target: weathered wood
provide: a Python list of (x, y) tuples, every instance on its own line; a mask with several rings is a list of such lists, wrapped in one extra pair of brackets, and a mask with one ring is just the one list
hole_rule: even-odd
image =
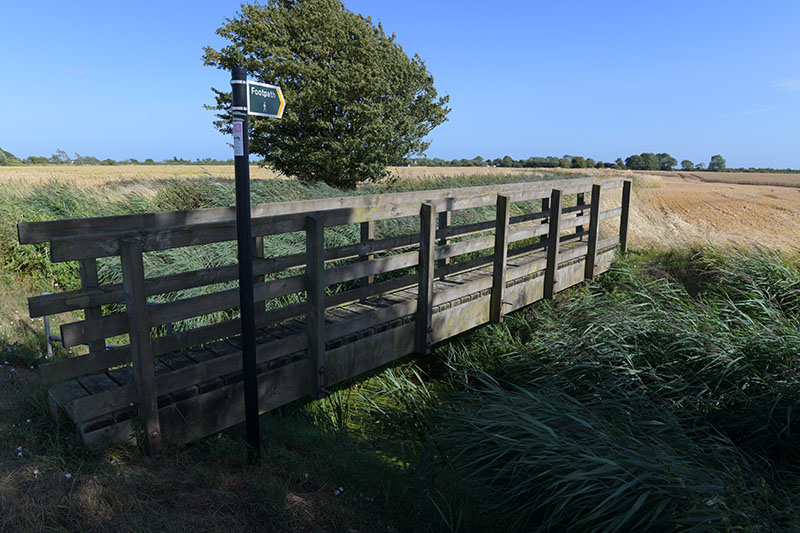
[[(541, 210), (543, 213), (547, 213), (547, 218), (541, 221), (542, 226), (547, 226), (551, 217), (550, 208), (550, 198), (541, 198)], [(545, 242), (547, 239), (546, 235), (542, 234), (540, 237), (540, 242)]]
[[(374, 240), (374, 221), (370, 220), (360, 224), (360, 239), (362, 244), (367, 244)], [(374, 283), (374, 275), (368, 275), (360, 280), (360, 284), (362, 287)], [(374, 258), (374, 254), (363, 254), (359, 256), (360, 261), (369, 261)]]
[[(581, 208), (577, 213), (579, 217), (585, 214), (582, 208), (586, 205), (584, 193), (578, 193), (576, 196), (576, 207)], [(583, 225), (578, 225), (575, 229), (575, 233), (580, 233), (584, 231)], [(562, 210), (562, 213), (569, 211), (565, 209), (566, 210)]]
[[(440, 250), (450, 242), (446, 234), (447, 230), (450, 228), (452, 211), (448, 210), (439, 212), (438, 217), (438, 223), (437, 236), (441, 235), (438, 242)], [(442, 268), (446, 266), (450, 263), (450, 258), (446, 257), (437, 261), (437, 268)], [(444, 274), (439, 279), (444, 279)]]
[(503, 294), (506, 282), (506, 263), (508, 255), (508, 240), (510, 205), (510, 200), (508, 196), (498, 195), (497, 199), (495, 240), (494, 244), (493, 279), (490, 307), (490, 318), (492, 323), (500, 323), (503, 318)]
[(157, 397), (155, 386), (153, 360), (150, 335), (150, 325), (148, 321), (146, 297), (144, 291), (144, 273), (141, 241), (133, 239), (121, 239), (120, 244), (123, 282), (129, 325), (130, 343), (139, 408), (139, 415), (145, 430), (145, 443), (148, 454), (152, 456), (160, 455), (162, 442), (158, 416)]
[[(95, 288), (99, 285), (97, 271), (97, 262), (95, 258), (90, 258), (79, 261), (79, 266), (81, 286), (82, 289), (91, 289)], [(103, 314), (101, 306), (92, 306), (84, 308), (84, 313), (85, 319), (89, 320), (101, 318)], [(88, 343), (89, 352), (99, 352), (105, 350), (105, 337)]]
[(589, 233), (587, 241), (587, 258), (585, 264), (585, 268), (584, 279), (594, 279), (599, 231), (601, 196), (601, 187), (595, 184), (592, 189), (590, 204), (590, 218)]
[[(233, 207), (217, 208), (126, 215), (39, 222), (26, 222), (18, 224), (18, 237), (20, 244), (29, 244), (45, 242), (58, 237), (173, 227), (189, 225), (235, 221), (235, 211)], [(344, 197), (272, 203), (252, 206), (251, 211), (252, 218), (347, 208), (369, 208), (381, 205), (387, 202), (412, 204), (428, 200), (430, 196), (430, 191), (412, 191), (412, 192), (377, 195)], [(532, 186), (546, 188), (548, 184), (563, 184), (563, 181), (548, 182), (524, 183), (470, 187), (453, 189), (448, 192), (449, 197), (460, 198), (505, 194), (509, 191), (528, 189)], [(583, 186), (588, 190), (594, 179), (574, 179), (569, 181), (578, 187)]]
[(619, 227), (620, 247), (620, 251), (624, 254), (627, 250), (628, 231), (630, 208), (632, 182), (628, 180), (623, 181), (622, 194), (622, 201)]
[[(161, 304), (149, 310), (150, 326), (161, 325), (238, 307), (239, 299), (238, 288), (226, 290)], [(61, 325), (62, 342), (66, 348), (97, 339), (115, 336), (128, 332), (128, 320), (127, 311), (104, 316), (98, 319), (70, 323)], [(305, 275), (300, 275), (263, 282), (254, 286), (255, 301), (259, 302), (269, 299), (299, 292), (305, 289)], [(268, 313), (259, 313), (259, 315), (268, 315)]]
[[(264, 259), (265, 254), (264, 249), (264, 240), (263, 236), (252, 237), (252, 244), (253, 249), (252, 253), (253, 261), (253, 267), (254, 267), (256, 262)], [(255, 300), (254, 303), (254, 310), (256, 314), (262, 313), (266, 311), (266, 302)], [(256, 274), (255, 269), (253, 268), (254, 278), (254, 285), (257, 285), (265, 281), (265, 276), (262, 274)]]
[[(235, 239), (235, 222), (217, 222), (186, 226), (149, 229), (120, 233), (83, 235), (50, 238), (51, 259), (56, 262), (75, 260), (91, 257), (105, 257), (119, 254), (118, 238), (136, 237), (142, 239), (144, 252), (231, 240)], [(385, 202), (374, 207), (358, 207), (321, 211), (319, 215), (325, 226), (332, 226), (359, 223), (363, 221), (413, 216), (417, 204)], [(289, 214), (252, 218), (252, 235), (268, 235), (304, 230), (304, 213)], [(533, 198), (538, 198), (553, 188), (553, 183), (558, 183), (564, 194), (573, 193), (586, 189), (588, 185), (577, 180), (566, 180), (559, 182), (539, 182), (524, 189), (507, 191), (513, 202), (526, 201)], [(429, 201), (435, 208), (439, 206), (453, 210), (491, 206), (491, 199), (484, 195), (459, 198), (434, 198)]]
[(436, 209), (431, 203), (423, 203), (420, 210), (420, 241), (418, 273), (419, 277), (416, 320), (415, 346), (418, 353), (425, 354), (429, 353), (431, 342), (431, 322), (433, 302), (433, 288), (435, 268), (434, 260), (435, 246), (435, 223)]
[(308, 394), (313, 398), (319, 397), (325, 385), (325, 341), (326, 337), (325, 326), (325, 313), (324, 290), (325, 285), (324, 256), (324, 226), (322, 220), (315, 216), (308, 216), (306, 220), (307, 288), (308, 320)]
[(407, 252), (369, 261), (349, 264), (324, 270), (325, 285), (329, 285), (362, 278), (366, 276), (410, 267), (416, 265), (418, 260), (418, 252)]
[(544, 287), (544, 297), (548, 299), (552, 299), (557, 291), (558, 279), (558, 258), (560, 242), (560, 225), (562, 201), (562, 195), (560, 190), (554, 189), (551, 194), (550, 203), (550, 211), (551, 213), (548, 232), (547, 257), (547, 265), (545, 270)]

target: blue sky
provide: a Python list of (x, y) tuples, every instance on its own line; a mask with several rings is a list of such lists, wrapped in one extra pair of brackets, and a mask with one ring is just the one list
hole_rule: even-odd
[[(381, 22), (408, 54), (418, 53), (434, 76), (438, 92), (451, 95), (449, 121), (432, 132), (428, 157), (457, 158), (575, 154), (607, 161), (645, 151), (669, 152), (678, 159), (708, 162), (711, 155), (721, 153), (731, 166), (800, 167), (800, 1), (789, 1), (555, 2), (492, 1), (349, 0), (346, 7)], [(0, 146), (20, 156), (51, 154), (57, 149), (114, 159), (233, 157), (226, 138), (212, 127), (213, 114), (202, 107), (213, 101), (210, 87), (229, 88), (229, 73), (202, 66), (202, 47), (225, 45), (214, 32), (226, 18), (236, 15), (240, 1), (116, 2), (8, 2), (3, 4), (3, 29), (0, 36)]]

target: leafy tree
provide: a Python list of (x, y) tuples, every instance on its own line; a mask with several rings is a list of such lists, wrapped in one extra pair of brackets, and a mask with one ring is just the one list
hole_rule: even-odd
[(600, 169), (606, 168), (605, 167), (605, 163), (601, 160), (600, 160), (596, 162), (595, 167), (595, 168)]
[(596, 164), (595, 160), (591, 158), (588, 158), (585, 160), (586, 168), (594, 168)]
[(13, 154), (0, 148), (0, 166), (6, 166), (17, 165), (22, 164), (22, 161)]
[(726, 166), (726, 162), (724, 158), (720, 155), (713, 155), (709, 163), (708, 168), (709, 171), (721, 171), (725, 170)]
[(24, 161), (25, 164), (47, 164), (50, 160), (46, 157), (42, 156), (28, 156)]
[(558, 167), (563, 168), (570, 168), (571, 166), (571, 161), (566, 156), (559, 159)]
[(695, 165), (695, 170), (705, 170), (705, 164), (701, 162)]
[(616, 165), (617, 169), (625, 169), (627, 168), (625, 164), (622, 159), (623, 158), (617, 158), (615, 162), (615, 167)]
[(687, 159), (685, 159), (681, 161), (681, 166), (682, 170), (689, 171), (694, 169), (694, 163)]
[(56, 153), (52, 154), (49, 161), (52, 164), (71, 164), (72, 160), (67, 153), (63, 150), (57, 149)]
[(573, 156), (571, 159), (571, 168), (586, 168), (587, 164), (587, 163), (584, 157), (580, 156)]
[(634, 170), (641, 170), (643, 165), (641, 158), (641, 156), (637, 155), (631, 155), (625, 159), (624, 166), (629, 169)]
[(677, 160), (668, 153), (661, 153), (657, 154), (659, 170), (663, 170), (667, 171), (672, 170), (675, 165), (677, 164)]
[[(204, 49), (204, 64), (228, 70), (237, 65), (246, 67), (251, 78), (281, 86), (287, 103), (282, 119), (252, 119), (250, 131), (250, 151), (260, 155), (276, 169), (306, 181), (324, 181), (332, 185), (352, 187), (359, 181), (375, 179), (384, 175), (386, 165), (399, 163), (409, 154), (423, 153), (430, 143), (423, 140), (432, 129), (446, 120), (448, 96), (438, 98), (432, 77), (418, 56), (409, 59), (392, 35), (387, 37), (381, 25), (347, 10), (341, 0), (269, 0), (266, 4), (243, 5), (236, 17), (227, 20), (216, 32), (231, 43), (218, 51), (209, 46)], [(230, 133), (231, 94), (214, 89), (217, 104), (211, 108), (221, 111), (215, 124), (223, 133)]]

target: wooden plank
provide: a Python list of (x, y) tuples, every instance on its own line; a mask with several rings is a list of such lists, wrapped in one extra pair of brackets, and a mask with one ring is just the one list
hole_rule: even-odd
[(628, 230), (630, 209), (631, 193), (631, 186), (632, 182), (626, 179), (623, 183), (622, 200), (619, 230), (620, 244), (620, 251), (624, 254), (627, 250)]
[[(547, 213), (547, 219), (542, 220), (541, 224), (546, 227), (549, 223), (549, 220), (551, 216), (550, 211), (550, 198), (541, 198), (541, 210), (543, 213)], [(546, 242), (547, 238), (545, 234), (540, 235), (540, 242)]]
[[(82, 289), (92, 289), (98, 287), (97, 262), (95, 258), (90, 258), (79, 261), (79, 266), (81, 286)], [(89, 320), (101, 318), (103, 314), (101, 306), (92, 306), (84, 308), (84, 313), (85, 319)], [(105, 338), (88, 342), (89, 353), (104, 351), (105, 347)]]
[(337, 383), (379, 367), (415, 351), (415, 323), (411, 322), (356, 341), (331, 350), (328, 355), (329, 364), (328, 377), (331, 384)]
[(354, 263), (328, 269), (324, 271), (324, 283), (326, 286), (362, 278), (368, 275), (372, 275), (406, 268), (417, 265), (418, 259), (418, 252), (413, 251), (392, 255), (386, 257), (364, 262)]
[[(446, 234), (451, 225), (451, 218), (452, 212), (449, 210), (439, 212), (438, 217), (438, 221), (437, 236), (441, 235), (438, 242), (440, 250), (450, 242)], [(450, 258), (448, 257), (437, 260), (437, 268), (442, 268), (446, 266), (450, 263)], [(439, 279), (444, 279), (444, 274)]]
[[(258, 260), (263, 260), (265, 255), (264, 250), (264, 236), (257, 236), (252, 238), (252, 242), (253, 252), (252, 250), (253, 266)], [(266, 310), (266, 301), (254, 300), (254, 310), (256, 314), (264, 313)], [(254, 275), (254, 285), (257, 285), (265, 281), (265, 276), (262, 274), (255, 274), (255, 268), (253, 269)]]
[(560, 242), (560, 225), (562, 201), (562, 195), (560, 190), (554, 189), (551, 194), (550, 203), (550, 209), (551, 213), (548, 232), (547, 257), (547, 266), (545, 270), (544, 289), (544, 296), (548, 299), (552, 299), (557, 291), (558, 258)]
[[(238, 287), (217, 292), (183, 299), (158, 305), (149, 311), (150, 326), (155, 326), (238, 307), (239, 301)], [(86, 320), (61, 325), (62, 344), (67, 347), (78, 345), (96, 339), (120, 335), (128, 332), (128, 319), (126, 311), (105, 316), (94, 320)], [(305, 289), (305, 274), (271, 280), (257, 284), (254, 291), (256, 301), (260, 302), (269, 299), (299, 292)], [(269, 316), (268, 311), (257, 315)]]
[(141, 241), (133, 239), (122, 239), (120, 243), (123, 281), (129, 325), (131, 354), (134, 365), (134, 372), (139, 408), (139, 415), (145, 430), (145, 442), (148, 455), (159, 456), (161, 452), (161, 432), (159, 424), (152, 349), (150, 342), (150, 325), (148, 321), (146, 297), (144, 291), (143, 247)]
[(431, 322), (433, 302), (434, 265), (435, 241), (435, 223), (436, 209), (431, 203), (423, 203), (420, 209), (420, 241), (418, 274), (419, 278), (417, 297), (418, 305), (417, 304), (415, 343), (417, 352), (421, 354), (429, 354), (431, 342)]
[(433, 315), (433, 329), (432, 342), (439, 342), (445, 340), (463, 332), (488, 322), (490, 318), (490, 295), (486, 295), (461, 304)]
[[(142, 239), (144, 252), (231, 240), (235, 239), (235, 222), (217, 222), (185, 226), (149, 229), (120, 233), (103, 233), (50, 238), (51, 260), (58, 262), (94, 257), (114, 256), (119, 254), (118, 238), (134, 237)], [(395, 204), (387, 200), (374, 207), (357, 207), (342, 209), (334, 209), (318, 212), (325, 226), (332, 226), (359, 223), (363, 221), (413, 216), (416, 204), (410, 203)], [(305, 213), (297, 213), (253, 218), (252, 227), (253, 235), (269, 235), (303, 230)], [(429, 201), (433, 206), (456, 210), (484, 207), (491, 204), (490, 198), (484, 195), (462, 198), (433, 198)], [(517, 202), (540, 197), (546, 192), (551, 191), (553, 186), (540, 181), (528, 189), (507, 191), (513, 201)], [(575, 185), (579, 180), (558, 181), (565, 194), (586, 189), (589, 185)]]
[(130, 362), (130, 349), (126, 348), (111, 348), (104, 351), (85, 355), (75, 356), (65, 360), (50, 362), (40, 365), (39, 370), (42, 382), (47, 385), (71, 378), (100, 371), (111, 367), (123, 365)]
[[(156, 377), (156, 389), (160, 396), (184, 389), (192, 385), (199, 384), (224, 376), (236, 373), (241, 373), (242, 365), (241, 351), (232, 348), (223, 355), (213, 357), (201, 363), (170, 371), (160, 372)], [(80, 398), (73, 403), (75, 421), (84, 421), (123, 408), (135, 400), (137, 396), (135, 386), (131, 384), (85, 398)], [(307, 345), (306, 334), (288, 336), (256, 347), (257, 365), (261, 365), (271, 360), (305, 349)]]
[(508, 196), (498, 195), (497, 199), (495, 241), (494, 245), (493, 280), (490, 304), (490, 318), (492, 323), (500, 323), (503, 318), (503, 294), (506, 282), (506, 265), (508, 254), (508, 240), (510, 205), (510, 200)]
[[(29, 244), (46, 242), (53, 238), (69, 236), (112, 232), (127, 231), (235, 221), (235, 211), (232, 207), (176, 211), (38, 222), (25, 222), (18, 224), (18, 237), (20, 244)], [(355, 207), (370, 208), (387, 202), (412, 204), (430, 199), (431, 190), (377, 195), (354, 196), (272, 203), (252, 206), (251, 211), (252, 218)], [(448, 196), (458, 198), (505, 194), (509, 191), (529, 188), (532, 186), (545, 187), (549, 184), (563, 184), (563, 179), (558, 181), (508, 184), (459, 188), (448, 190)], [(578, 185), (592, 186), (593, 179), (574, 179), (569, 181)]]
[[(576, 196), (576, 207), (582, 208), (578, 212), (578, 216), (583, 216), (584, 214), (582, 207), (586, 205), (584, 193), (578, 193)], [(583, 224), (575, 227), (575, 233), (580, 233), (584, 231)], [(564, 212), (569, 210), (562, 210), (562, 214)]]
[[(370, 220), (360, 224), (360, 239), (362, 244), (367, 244), (374, 241), (374, 221)], [(361, 287), (372, 284), (374, 281), (374, 275), (368, 275), (360, 280), (360, 285)], [(363, 254), (359, 256), (360, 261), (369, 261), (374, 258), (374, 254)]]
[(595, 269), (599, 231), (601, 196), (601, 187), (595, 184), (592, 189), (590, 204), (590, 218), (589, 233), (587, 241), (587, 259), (585, 263), (585, 268), (584, 279), (594, 279), (595, 275)]
[(320, 217), (308, 216), (306, 220), (307, 288), (308, 320), (308, 364), (307, 393), (313, 398), (319, 398), (325, 385), (325, 342), (326, 338), (325, 325), (325, 308), (324, 293), (325, 281), (324, 258), (324, 226)]
[(87, 397), (90, 395), (82, 385), (74, 380), (73, 380), (51, 387), (48, 391), (48, 399), (52, 418), (59, 423), (66, 423), (76, 420), (73, 409), (74, 401), (78, 399)]

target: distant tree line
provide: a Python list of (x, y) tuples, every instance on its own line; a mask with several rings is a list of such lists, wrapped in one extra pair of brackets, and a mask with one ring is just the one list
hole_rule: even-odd
[[(478, 156), (471, 159), (459, 159), (447, 160), (439, 158), (417, 158), (405, 160), (405, 164), (423, 166), (493, 167), (524, 168), (587, 168), (629, 170), (675, 170), (678, 163), (674, 157), (667, 153), (642, 153), (632, 155), (624, 159), (618, 158), (613, 162), (607, 162), (581, 156), (567, 155), (562, 156), (532, 157), (525, 159), (514, 159), (507, 155), (502, 158), (485, 158)], [(722, 155), (716, 154), (711, 157), (708, 164), (701, 162), (696, 164), (686, 158), (680, 162), (680, 170), (687, 171), (707, 170), (712, 171), (745, 172), (769, 172), (800, 173), (800, 170), (790, 169), (756, 168), (727, 168), (725, 160)]]
[(146, 165), (165, 164), (188, 165), (212, 165), (233, 164), (233, 159), (221, 160), (207, 158), (191, 160), (175, 157), (158, 162), (150, 158), (140, 161), (134, 158), (119, 160), (108, 158), (102, 160), (93, 156), (83, 156), (77, 153), (72, 158), (64, 151), (59, 149), (49, 157), (41, 156), (30, 156), (24, 159), (19, 158), (13, 154), (0, 148), (0, 166), (35, 165), (53, 164), (58, 165)]

